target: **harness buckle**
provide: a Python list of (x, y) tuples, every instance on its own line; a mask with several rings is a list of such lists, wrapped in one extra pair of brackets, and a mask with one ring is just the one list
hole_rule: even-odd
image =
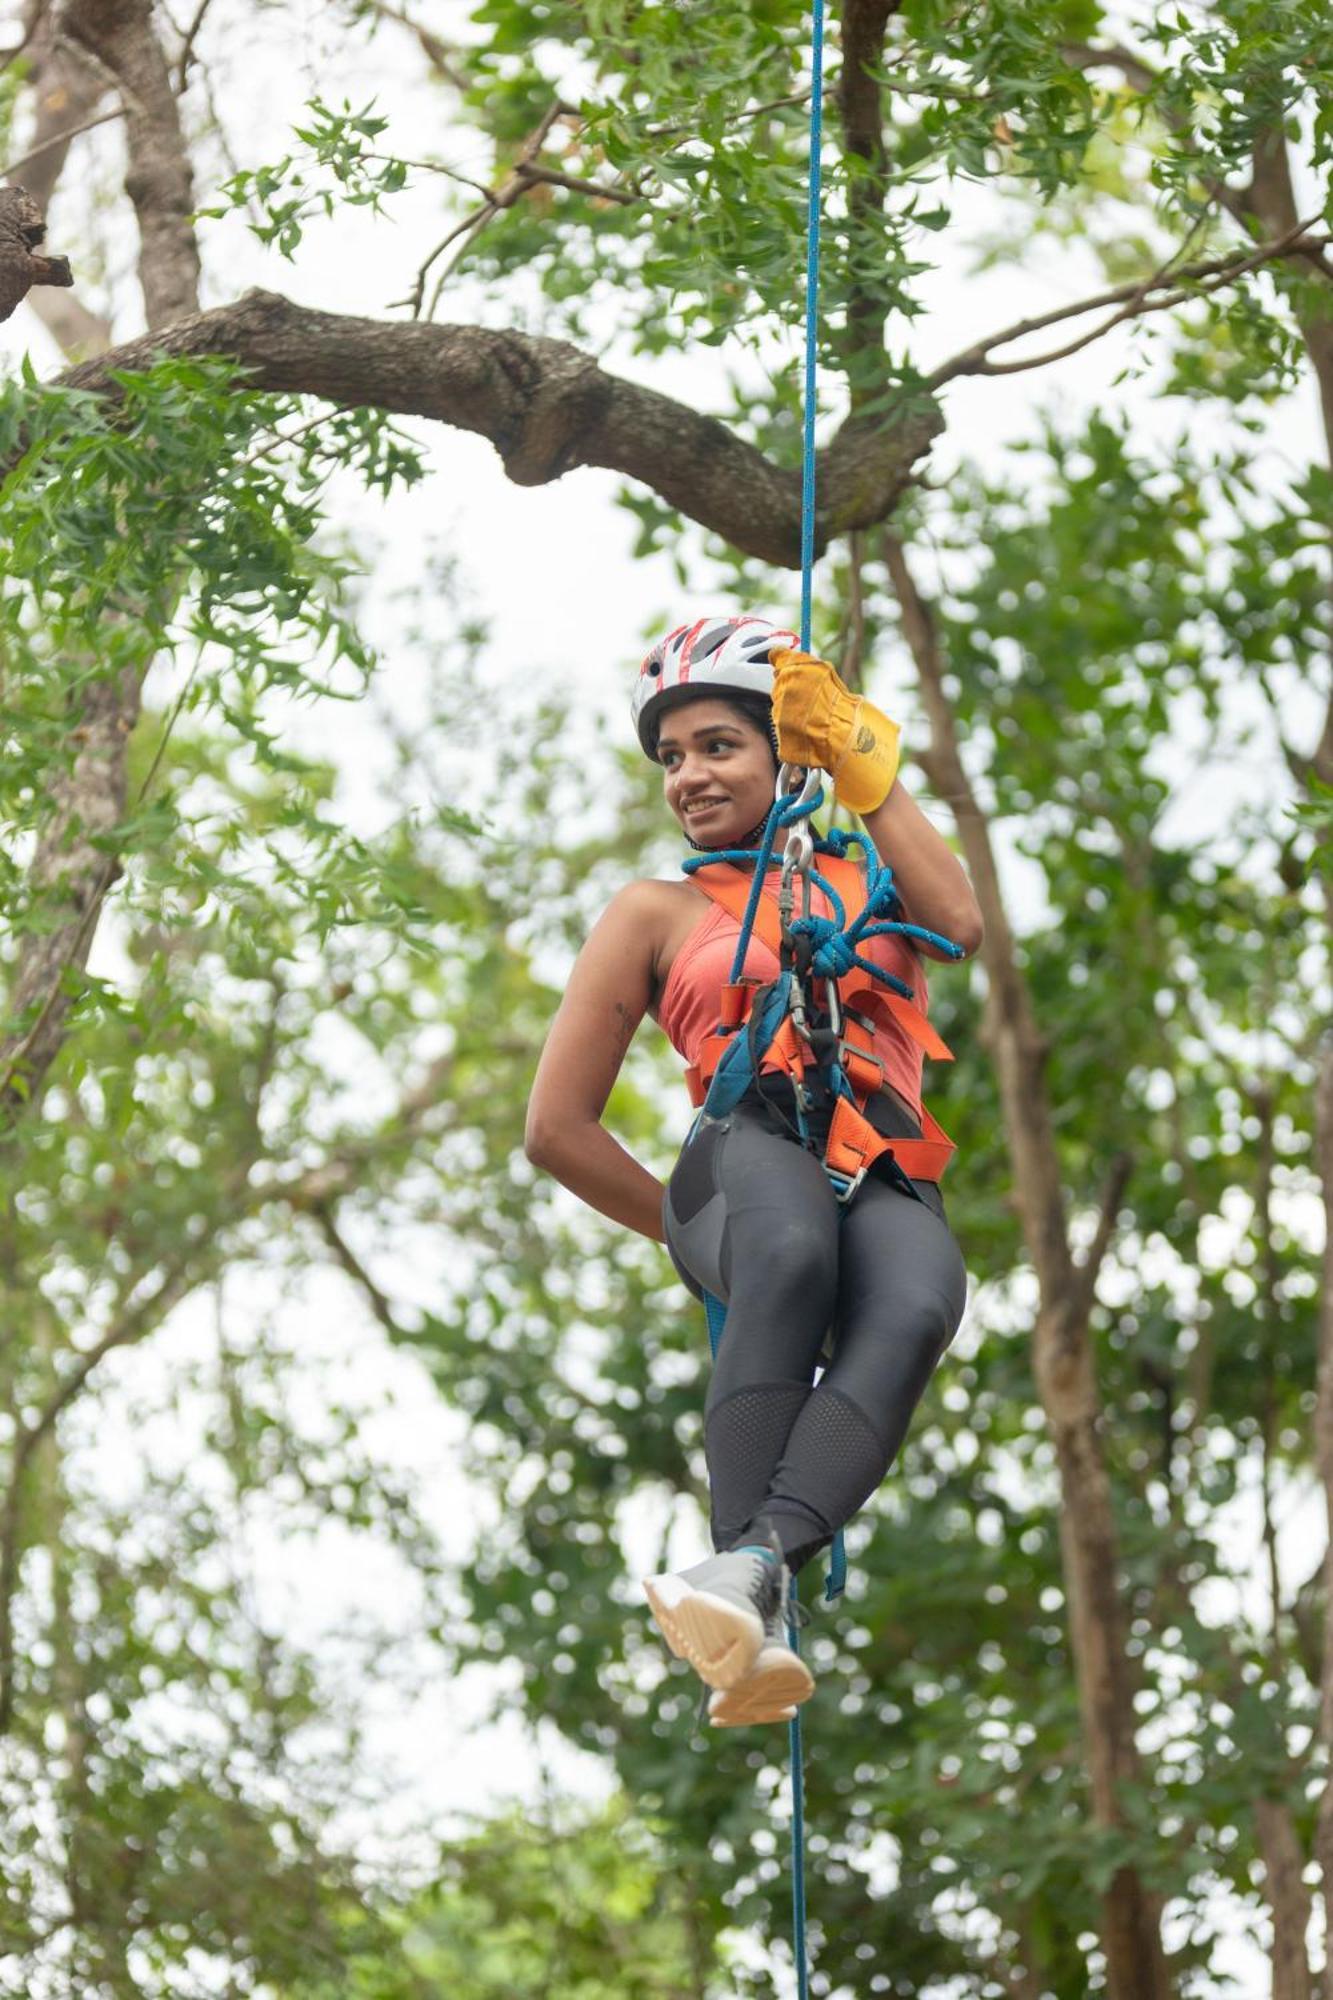
[(868, 1170), (864, 1164), (854, 1175), (845, 1174), (829, 1166), (826, 1159), (823, 1163), (825, 1173), (840, 1206), (849, 1204), (859, 1189)]

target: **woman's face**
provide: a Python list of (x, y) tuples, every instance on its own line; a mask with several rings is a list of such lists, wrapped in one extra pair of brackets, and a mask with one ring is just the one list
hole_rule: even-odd
[(770, 742), (749, 719), (722, 699), (702, 698), (669, 709), (662, 720), (657, 752), (663, 769), (666, 803), (691, 839), (707, 849), (735, 846), (766, 818), (774, 799), (776, 771)]

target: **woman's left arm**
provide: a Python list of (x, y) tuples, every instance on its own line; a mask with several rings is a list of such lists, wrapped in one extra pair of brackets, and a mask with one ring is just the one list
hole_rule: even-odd
[[(968, 957), (980, 948), (984, 929), (981, 912), (965, 871), (946, 842), (897, 779), (881, 805), (861, 815), (862, 822), (882, 862), (892, 868), (907, 920), (939, 933), (961, 946)], [(916, 948), (936, 959), (944, 955), (921, 943)]]
[[(804, 651), (778, 647), (771, 655), (774, 669), (773, 709), (780, 755), (787, 764), (824, 769), (832, 777), (836, 798), (857, 812), (882, 862), (891, 866), (908, 919), (957, 943), (969, 957), (981, 947), (984, 920), (966, 874), (947, 844), (898, 781), (899, 727), (863, 696), (848, 689), (830, 664)], [(946, 956), (926, 944), (917, 948), (935, 958)]]

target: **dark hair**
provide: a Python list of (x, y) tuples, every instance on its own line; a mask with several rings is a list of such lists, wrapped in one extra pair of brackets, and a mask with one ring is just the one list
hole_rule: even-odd
[(680, 689), (680, 698), (665, 704), (652, 724), (651, 755), (660, 762), (658, 747), (662, 717), (668, 710), (684, 706), (687, 702), (708, 699), (715, 700), (732, 709), (769, 743), (776, 767), (780, 764), (776, 733), (773, 722), (771, 702), (767, 696), (754, 692), (710, 689), (702, 686), (698, 690)]

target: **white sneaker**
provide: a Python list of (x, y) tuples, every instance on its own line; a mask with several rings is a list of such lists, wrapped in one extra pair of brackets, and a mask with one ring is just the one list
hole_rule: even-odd
[(785, 1594), (787, 1572), (776, 1551), (754, 1544), (718, 1554), (678, 1574), (669, 1573), (645, 1580), (643, 1586), (657, 1623), (672, 1653), (686, 1660), (712, 1689), (727, 1690), (750, 1673), (767, 1642), (768, 1630)]
[(798, 1706), (809, 1698), (815, 1689), (811, 1671), (790, 1643), (783, 1605), (789, 1593), (789, 1580), (784, 1567), (782, 1596), (766, 1624), (763, 1641), (749, 1672), (727, 1689), (714, 1692), (708, 1703), (709, 1722), (716, 1727), (732, 1727), (792, 1720)]

